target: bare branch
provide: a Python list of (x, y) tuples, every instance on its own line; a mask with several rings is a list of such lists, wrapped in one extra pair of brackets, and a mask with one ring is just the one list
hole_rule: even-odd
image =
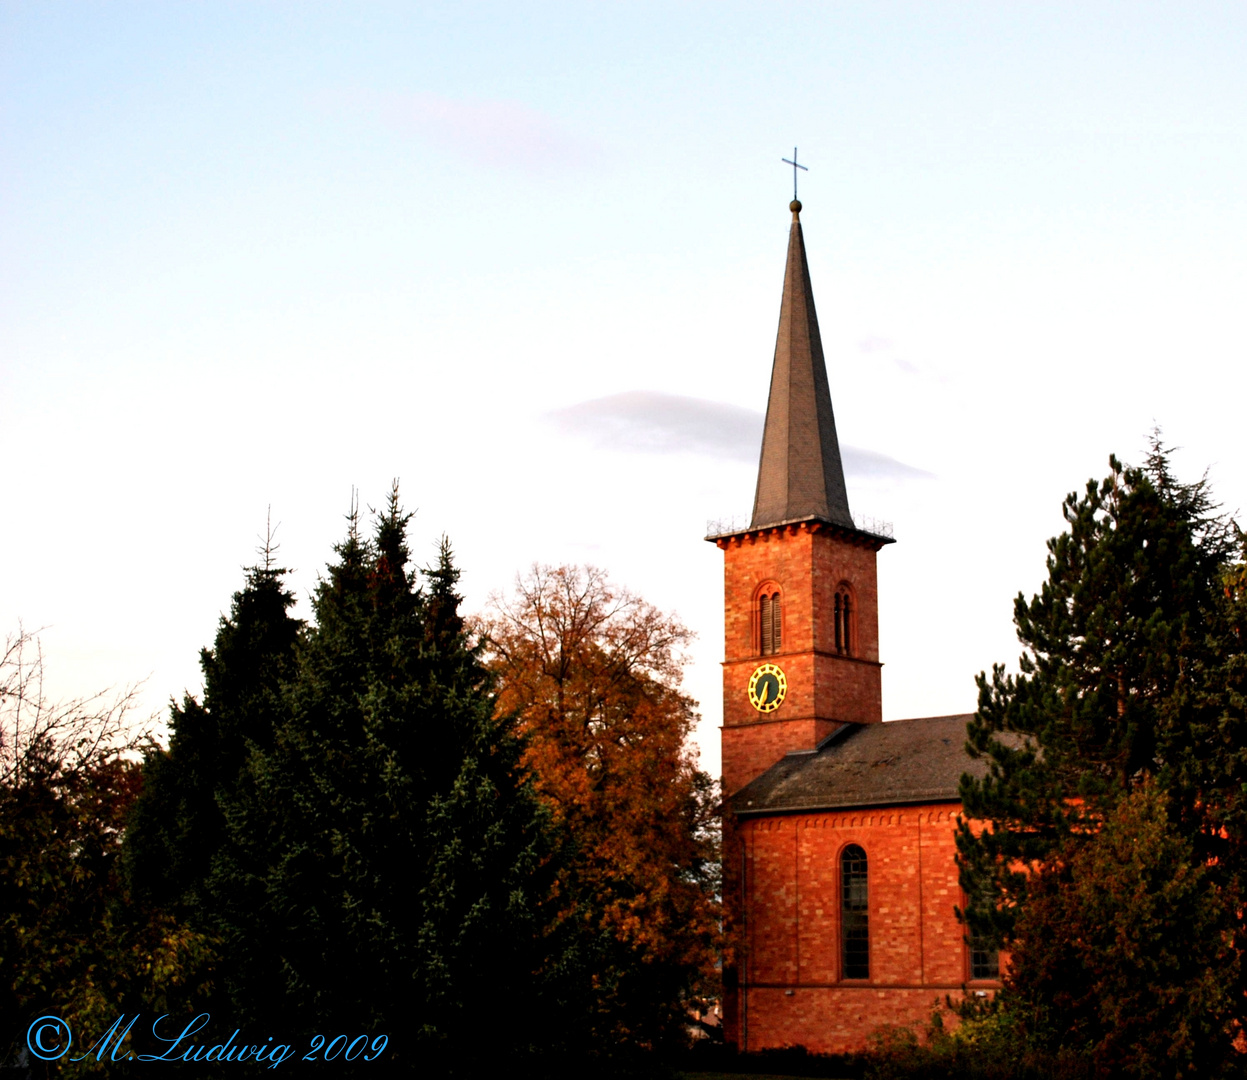
[(38, 636), (19, 626), (17, 633), (6, 635), (0, 666), (0, 788), (14, 788), (28, 781), (37, 771), (46, 773), (50, 766), (59, 772), (80, 770), (137, 749), (152, 738), (151, 725), (139, 726), (130, 719), (138, 701), (140, 684), (61, 702), (48, 702), (44, 695), (44, 657)]

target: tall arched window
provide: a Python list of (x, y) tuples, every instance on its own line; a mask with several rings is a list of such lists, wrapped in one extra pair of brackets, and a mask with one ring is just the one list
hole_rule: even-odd
[(853, 649), (853, 604), (848, 586), (842, 586), (837, 589), (834, 600), (834, 627), (835, 647), (837, 652), (846, 655), (852, 655)]
[(758, 610), (759, 633), (758, 638), (761, 655), (770, 655), (780, 652), (782, 644), (782, 612), (781, 597), (778, 591), (767, 590), (759, 597)]
[(863, 849), (855, 844), (844, 848), (841, 858), (841, 922), (843, 979), (869, 979), (869, 944), (867, 858)]

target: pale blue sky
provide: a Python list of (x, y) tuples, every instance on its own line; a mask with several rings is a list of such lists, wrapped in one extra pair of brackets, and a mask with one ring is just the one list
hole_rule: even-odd
[[(0, 623), (42, 626), (55, 684), (70, 693), (146, 677), (149, 708), (197, 683), (197, 654), (240, 580), (271, 502), (297, 592), (305, 596), (339, 535), (352, 484), (375, 506), (396, 474), (417, 517), (413, 541), (422, 561), (445, 530), (459, 549), (472, 608), (534, 559), (592, 561), (686, 619), (700, 634), (688, 685), (704, 704), (707, 765), (717, 769), (721, 556), (700, 538), (706, 518), (748, 513), (754, 472), (749, 456), (682, 433), (678, 398), (689, 398), (688, 427), (764, 408), (786, 240), (791, 174), (778, 160), (800, 146), (806, 235), (841, 437), (864, 463), (895, 460), (910, 468), (849, 475), (854, 511), (894, 521), (899, 543), (880, 554), (886, 715), (911, 716), (972, 709), (974, 672), (1014, 655), (1010, 597), (1037, 585), (1062, 495), (1103, 470), (1110, 450), (1137, 460), (1153, 420), (1162, 424), (1188, 476), (1208, 467), (1230, 506), (1247, 506), (1247, 454), (1241, 434), (1247, 269), (1247, 9), (1240, 4), (0, 4), (0, 451), (6, 464)], [(597, 434), (568, 417), (599, 417), (614, 394), (629, 405)], [(659, 404), (645, 438), (616, 437), (650, 400)]]

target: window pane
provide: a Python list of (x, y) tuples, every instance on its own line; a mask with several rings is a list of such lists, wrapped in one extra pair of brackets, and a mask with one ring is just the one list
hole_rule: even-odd
[(760, 599), (760, 622), (761, 654), (766, 655), (773, 653), (771, 611), (771, 598), (764, 594)]
[(778, 653), (782, 646), (781, 613), (781, 602), (779, 593), (772, 596), (771, 609), (772, 635), (773, 650)]
[(842, 899), (843, 978), (848, 979), (869, 979), (869, 945), (867, 863), (865, 852), (859, 846), (851, 845), (843, 851), (841, 869)]
[(971, 978), (976, 980), (985, 979), (993, 980), (999, 978), (999, 961), (998, 952), (972, 940), (971, 945)]

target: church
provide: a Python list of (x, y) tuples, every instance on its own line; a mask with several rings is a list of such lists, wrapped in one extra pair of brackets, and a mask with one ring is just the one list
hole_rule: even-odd
[(966, 755), (966, 714), (882, 723), (876, 558), (893, 537), (855, 523), (849, 506), (800, 220), (801, 203), (794, 200), (778, 331), (752, 517), (749, 526), (707, 536), (724, 552), (725, 640), (722, 743), (724, 900), (733, 953), (724, 971), (723, 1023), (726, 1040), (743, 1051), (798, 1045), (822, 1054), (860, 1050), (881, 1025), (903, 1025), (920, 1031), (945, 998), (999, 987), (997, 954), (969, 947), (955, 911), (962, 900), (954, 854), (961, 774), (983, 775), (985, 764)]

